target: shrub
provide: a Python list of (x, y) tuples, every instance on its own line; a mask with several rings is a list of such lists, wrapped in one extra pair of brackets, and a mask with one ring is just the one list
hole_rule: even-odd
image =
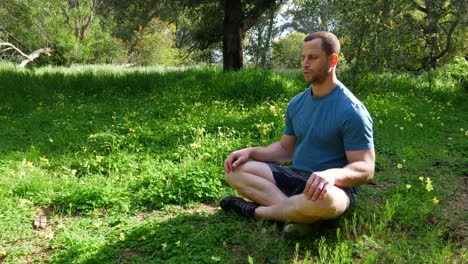
[(136, 33), (135, 36), (136, 42), (134, 56), (134, 61), (142, 64), (143, 65), (173, 65), (177, 64), (177, 58), (178, 54), (177, 50), (174, 46), (175, 38), (174, 32), (175, 30), (174, 26), (159, 19), (152, 19), (145, 27), (141, 27)]

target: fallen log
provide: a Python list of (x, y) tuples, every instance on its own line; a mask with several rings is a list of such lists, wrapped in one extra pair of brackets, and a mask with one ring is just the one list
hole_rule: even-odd
[(19, 65), (20, 68), (24, 68), (27, 64), (33, 61), (39, 57), (40, 55), (45, 54), (49, 56), (51, 56), (51, 52), (54, 50), (50, 48), (43, 48), (36, 50), (30, 54), (29, 55), (25, 53), (12, 44), (8, 42), (0, 42), (0, 46), (5, 46), (10, 47), (1, 52), (12, 49), (16, 51), (18, 53), (24, 58)]

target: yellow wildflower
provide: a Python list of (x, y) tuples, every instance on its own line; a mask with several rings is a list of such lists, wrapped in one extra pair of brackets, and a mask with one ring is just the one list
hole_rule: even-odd
[(403, 166), (400, 162), (398, 165), (397, 163), (397, 168), (400, 169), (404, 168), (403, 167)]
[(432, 182), (431, 181), (429, 177), (427, 177), (426, 180), (426, 188), (428, 192), (429, 190), (429, 192), (433, 190)]
[(412, 186), (410, 184), (406, 184), (406, 189), (410, 189)]
[(436, 198), (438, 197), (434, 197), (432, 200), (436, 206), (439, 202), (440, 201)]

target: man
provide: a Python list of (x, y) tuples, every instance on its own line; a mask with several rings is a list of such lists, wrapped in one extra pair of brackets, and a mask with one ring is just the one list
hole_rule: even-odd
[[(224, 197), (220, 202), (221, 208), (227, 211), (231, 210), (243, 216), (269, 219), (279, 221), (309, 224), (319, 220), (335, 218), (343, 214), (357, 196), (357, 186), (370, 182), (373, 178), (375, 158), (372, 130), (372, 120), (365, 106), (336, 78), (336, 68), (339, 58), (340, 45), (336, 36), (328, 32), (315, 32), (306, 37), (302, 46), (302, 55), (303, 73), (305, 80), (311, 84), (306, 91), (293, 98), (289, 104), (286, 115), (284, 133), (280, 141), (265, 147), (246, 148), (230, 153), (224, 164), (226, 181), (251, 202), (235, 196)], [(280, 166), (275, 163), (292, 161), (292, 168)]]

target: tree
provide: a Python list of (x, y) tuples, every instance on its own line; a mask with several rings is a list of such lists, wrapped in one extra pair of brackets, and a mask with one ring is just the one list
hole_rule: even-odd
[(225, 71), (234, 70), (240, 70), (243, 66), (243, 42), (245, 38), (247, 30), (251, 28), (256, 23), (258, 19), (265, 10), (278, 6), (283, 1), (267, 0), (253, 0), (249, 1), (233, 0), (225, 0), (224, 5), (223, 41), (223, 68)]
[(253, 26), (247, 33), (247, 43), (245, 52), (252, 57), (251, 61), (255, 67), (260, 67), (265, 68), (271, 66), (272, 48), (273, 40), (279, 33), (279, 29), (276, 25), (276, 19), (279, 9), (270, 9), (265, 12), (259, 19), (256, 25)]
[(436, 68), (437, 61), (447, 53), (451, 47), (454, 36), (453, 37), (455, 29), (462, 19), (466, 19), (466, 2), (462, 0), (425, 0), (424, 3), (419, 3), (422, 1), (412, 0), (412, 2), (417, 11), (422, 12), (425, 16), (421, 19), (416, 19), (424, 33), (423, 38), (425, 41), (425, 54), (422, 60), (423, 68)]
[(306, 34), (299, 32), (295, 32), (289, 34), (285, 37), (277, 41), (273, 45), (273, 56), (274, 66), (280, 68), (297, 68), (301, 66), (301, 51), (302, 45), (306, 36)]
[(43, 48), (50, 48), (54, 50), (49, 62), (62, 64), (77, 63), (117, 63), (126, 61), (126, 47), (122, 41), (112, 36), (111, 31), (117, 26), (112, 21), (112, 16), (105, 17), (98, 14), (102, 4), (101, 0), (56, 0), (50, 1), (32, 0), (26, 1), (6, 0), (0, 2), (0, 12), (5, 11), (5, 16), (0, 16), (0, 26), (8, 35), (8, 41), (17, 46), (26, 53), (30, 55), (33, 51)]
[(288, 7), (284, 13), (284, 17), (289, 21), (283, 24), (283, 29), (290, 29), (307, 34), (318, 31), (332, 31), (336, 26), (336, 22), (333, 16), (336, 12), (332, 2), (328, 0), (297, 0), (289, 2)]
[(141, 27), (136, 33), (134, 62), (143, 65), (173, 65), (177, 64), (178, 53), (175, 44), (174, 26), (157, 18), (153, 18), (145, 27)]

